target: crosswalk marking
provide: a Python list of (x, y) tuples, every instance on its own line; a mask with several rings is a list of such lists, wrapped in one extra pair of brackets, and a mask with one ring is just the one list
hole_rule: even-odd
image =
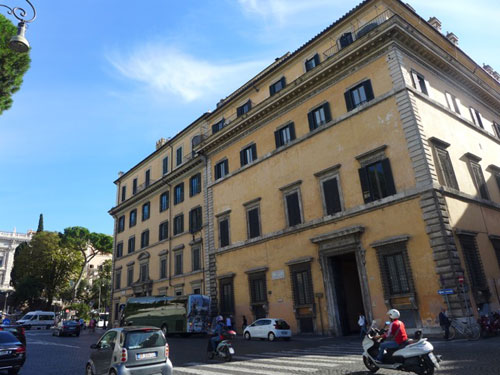
[[(293, 371), (297, 370), (297, 368), (283, 365), (274, 365), (266, 363), (260, 363), (256, 361), (245, 361), (244, 363), (240, 362), (238, 362), (228, 363), (227, 366), (231, 366), (240, 368), (242, 365), (246, 367), (263, 368), (263, 367), (268, 369), (286, 371), (286, 370)], [(309, 369), (301, 369), (302, 372), (306, 372), (310, 373), (319, 371), (317, 370), (319, 369), (311, 369), (307, 368)], [(236, 355), (235, 359), (239, 359)], [(245, 357), (240, 357), (243, 358)]]
[[(292, 361), (290, 357), (280, 357), (262, 358), (255, 355), (247, 354), (246, 357), (252, 357), (251, 360), (255, 362), (260, 362), (267, 363), (265, 362), (276, 363), (285, 363), (289, 365), (300, 366), (310, 366), (322, 368), (330, 368), (339, 365), (341, 363), (332, 362), (328, 363), (320, 362), (312, 360), (296, 361)], [(297, 368), (300, 369), (300, 367)]]

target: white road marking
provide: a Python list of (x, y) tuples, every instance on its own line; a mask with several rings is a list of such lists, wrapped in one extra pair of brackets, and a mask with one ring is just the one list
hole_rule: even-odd
[[(240, 367), (241, 366), (262, 368), (263, 367), (271, 369), (280, 370), (287, 370), (294, 371), (298, 370), (296, 367), (293, 367), (281, 365), (274, 365), (266, 363), (261, 363), (256, 360), (250, 360), (243, 356), (235, 356), (232, 358), (240, 359), (245, 361), (235, 362), (231, 363), (231, 365)], [(308, 368), (299, 369), (299, 371), (306, 372), (310, 373), (319, 371), (318, 369)]]
[(35, 341), (29, 340), (28, 343), (30, 345), (45, 345), (49, 346), (49, 345), (54, 346), (58, 346), (65, 347), (81, 349), (80, 348), (79, 346), (64, 344), (55, 343), (51, 342), (41, 341)]
[[(262, 358), (257, 355), (253, 355), (249, 354), (245, 356), (247, 356), (254, 360), (258, 362), (283, 363), (290, 365), (309, 366), (309, 367), (328, 368), (335, 367), (341, 364), (333, 362), (327, 363), (318, 363), (318, 361), (302, 361), (298, 358), (282, 357), (278, 357), (270, 356), (270, 358)], [(299, 361), (290, 361), (293, 359), (299, 359)], [(301, 368), (296, 368), (299, 369)]]

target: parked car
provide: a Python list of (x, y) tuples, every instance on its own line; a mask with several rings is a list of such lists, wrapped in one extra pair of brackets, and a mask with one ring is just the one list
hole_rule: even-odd
[(52, 335), (55, 336), (59, 336), (74, 335), (78, 337), (80, 334), (81, 327), (78, 321), (70, 320), (66, 320), (58, 323), (58, 325), (53, 328)]
[(17, 325), (2, 325), (4, 324), (0, 325), (0, 331), (6, 331), (11, 332), (25, 347), (26, 345), (26, 338), (25, 331), (24, 327)]
[(0, 368), (8, 371), (8, 375), (14, 375), (18, 374), (24, 363), (26, 359), (26, 348), (11, 332), (5, 331), (0, 331)]
[(244, 332), (243, 332), (245, 339), (249, 340), (252, 338), (268, 339), (269, 341), (273, 341), (278, 338), (282, 338), (285, 340), (290, 340), (291, 336), (291, 332), (290, 327), (287, 322), (281, 319), (271, 318), (265, 318), (257, 320), (245, 328)]
[(158, 374), (167, 375), (173, 375), (173, 368), (169, 356), (169, 347), (165, 337), (161, 329), (155, 327), (137, 326), (127, 326), (125, 327), (111, 329), (104, 334), (102, 336), (96, 344), (91, 345), (91, 351), (89, 359), (86, 366), (86, 375), (154, 375)]
[(43, 328), (50, 329), (54, 324), (55, 316), (55, 312), (45, 311), (32, 311), (23, 316), (22, 318), (17, 321), (17, 324), (21, 325), (28, 330), (32, 328)]

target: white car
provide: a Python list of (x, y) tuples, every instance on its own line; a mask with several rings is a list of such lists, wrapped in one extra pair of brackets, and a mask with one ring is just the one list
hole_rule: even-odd
[(250, 325), (246, 327), (243, 334), (246, 340), (254, 338), (268, 339), (269, 341), (273, 341), (278, 338), (282, 338), (285, 340), (290, 340), (291, 336), (291, 332), (290, 327), (287, 322), (281, 319), (269, 318), (264, 318), (255, 321)]

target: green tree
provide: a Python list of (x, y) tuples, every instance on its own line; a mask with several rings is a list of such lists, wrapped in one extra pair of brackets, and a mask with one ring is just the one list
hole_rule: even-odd
[(80, 253), (63, 246), (60, 234), (56, 232), (44, 232), (35, 233), (30, 243), (21, 245), (16, 250), (14, 265), (11, 275), (14, 287), (18, 290), (17, 295), (18, 301), (23, 302), (34, 303), (34, 299), (42, 297), (45, 299), (47, 308), (50, 308), (54, 299), (60, 296), (64, 289), (67, 285), (69, 280), (77, 275), (83, 260)]
[(113, 240), (111, 236), (105, 234), (90, 232), (87, 228), (81, 227), (67, 227), (61, 237), (63, 245), (67, 248), (80, 253), (83, 260), (79, 275), (73, 287), (73, 300), (77, 300), (78, 289), (84, 275), (85, 269), (92, 259), (99, 254), (112, 254)]
[(23, 81), (23, 76), (28, 69), (31, 61), (30, 59), (29, 52), (23, 53), (12, 51), (8, 46), (8, 42), (12, 36), (17, 33), (17, 28), (7, 18), (0, 14), (0, 114), (11, 107), (13, 102), (12, 95), (19, 90)]
[(40, 214), (39, 219), (37, 231), (37, 233), (39, 232), (43, 232), (44, 230), (43, 214)]
[(93, 281), (92, 286), (90, 290), (89, 301), (93, 301), (93, 308), (103, 310), (106, 306), (110, 298), (110, 294), (112, 261), (108, 258), (99, 268), (97, 278)]

